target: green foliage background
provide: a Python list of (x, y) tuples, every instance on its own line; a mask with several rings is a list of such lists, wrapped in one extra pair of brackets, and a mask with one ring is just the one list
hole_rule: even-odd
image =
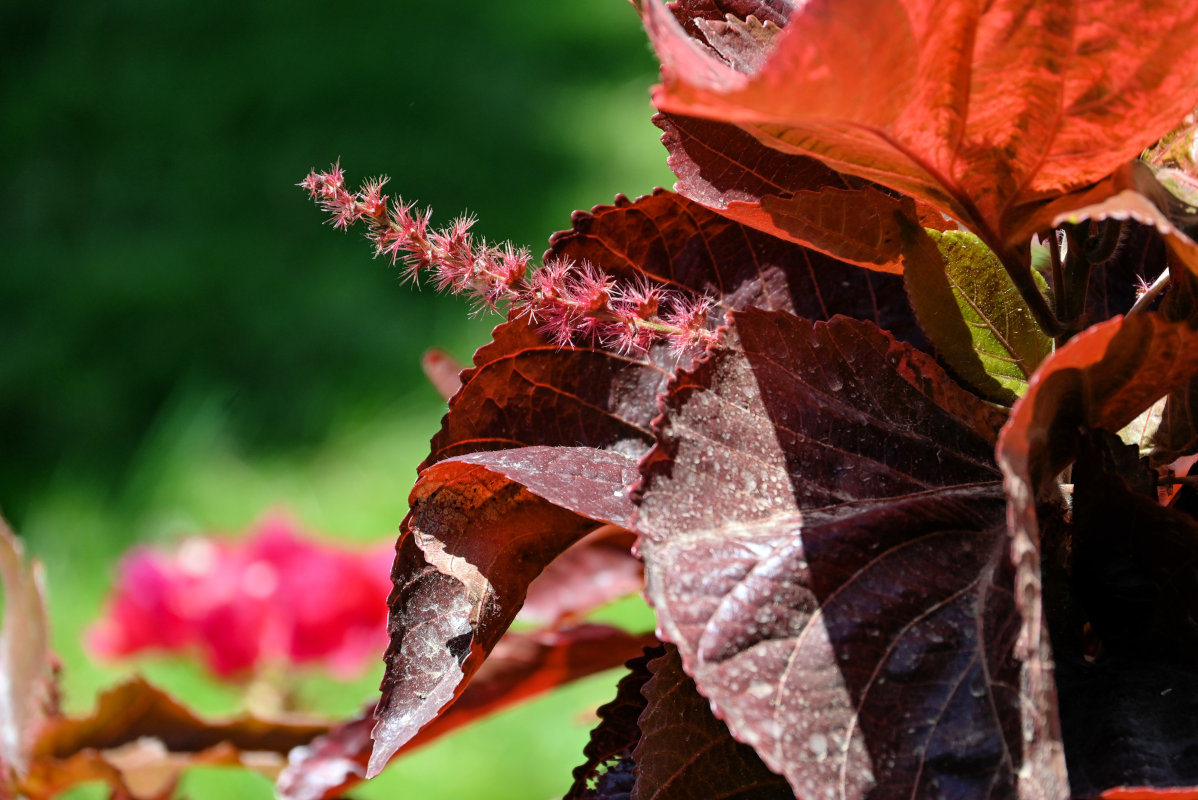
[[(270, 507), (287, 507), (306, 527), (359, 542), (392, 536), (406, 506), (406, 494), (444, 407), (420, 374), (419, 355), (436, 344), (466, 360), (498, 318), (469, 319), (461, 301), (399, 287), (395, 270), (375, 260), (358, 235), (334, 233), (296, 185), (308, 169), (340, 158), (353, 182), (386, 171), (393, 191), (432, 206), (443, 223), (466, 210), (478, 215), (480, 234), (542, 249), (550, 232), (570, 226), (569, 212), (671, 183), (646, 94), (657, 69), (632, 8), (616, 0), (546, 3), (536, 0), (445, 6), (412, 3), (216, 2), (163, 4), (115, 2), (23, 3), (0, 6), (0, 134), (6, 204), (0, 225), (0, 508), (48, 566), (56, 645), (66, 663), (67, 706), (78, 709), (127, 668), (92, 665), (79, 644), (82, 630), (97, 615), (116, 557), (135, 541), (170, 542), (189, 532), (241, 532)], [(481, 785), (444, 773), (455, 750), (428, 750), (428, 784), (415, 772), (393, 780), (416, 796), (531, 797), (561, 793), (585, 735), (586, 720), (567, 718), (609, 693), (609, 675), (600, 686), (565, 696), (566, 706), (521, 710), (515, 734), (480, 729), (472, 757)], [(187, 664), (153, 661), (144, 665), (154, 677), (209, 710), (230, 710), (238, 699)], [(313, 678), (308, 689), (313, 705), (348, 711), (370, 695), (378, 675), (346, 688)], [(201, 784), (190, 788), (192, 797), (225, 793)]]

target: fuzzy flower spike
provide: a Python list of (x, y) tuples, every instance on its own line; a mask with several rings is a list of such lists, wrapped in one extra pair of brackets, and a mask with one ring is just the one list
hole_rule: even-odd
[(330, 225), (345, 230), (361, 221), (377, 255), (403, 266), (402, 279), (416, 282), (427, 273), (438, 290), (471, 297), (479, 309), (498, 310), (504, 303), (519, 315), (526, 315), (560, 346), (572, 346), (576, 341), (597, 344), (623, 353), (642, 352), (658, 341), (667, 341), (678, 351), (715, 342), (717, 336), (706, 321), (713, 302), (707, 297), (694, 297), (653, 284), (646, 278), (625, 285), (591, 264), (557, 260), (533, 268), (530, 251), (506, 243), (496, 247), (476, 238), (469, 232), (475, 221), (473, 217), (460, 217), (443, 229), (430, 228), (431, 212), (382, 193), (388, 179), (384, 175), (366, 182), (355, 193), (347, 190), (344, 175), (338, 161), (326, 172), (311, 171), (300, 184), (329, 216)]

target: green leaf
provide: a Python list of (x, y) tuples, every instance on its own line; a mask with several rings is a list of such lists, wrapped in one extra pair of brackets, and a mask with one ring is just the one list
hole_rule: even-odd
[[(997, 257), (975, 235), (965, 232), (920, 231), (907, 223), (904, 234), (905, 285), (920, 324), (942, 357), (961, 378), (992, 400), (1010, 404), (1026, 391), (1028, 379), (1040, 362), (1052, 351), (1053, 341), (1042, 332)], [(1039, 286), (1046, 288), (1039, 273), (1032, 273)]]

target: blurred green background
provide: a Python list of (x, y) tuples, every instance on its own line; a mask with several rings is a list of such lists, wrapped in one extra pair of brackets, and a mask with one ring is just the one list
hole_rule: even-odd
[[(436, 344), (466, 361), (498, 318), (469, 319), (464, 303), (399, 286), (396, 271), (371, 255), (359, 234), (332, 231), (295, 183), (339, 157), (353, 183), (385, 171), (394, 191), (433, 207), (436, 221), (473, 211), (481, 235), (542, 250), (550, 233), (569, 226), (570, 212), (671, 183), (646, 94), (657, 70), (633, 9), (619, 0), (489, 2), (444, 7), (410, 3), (227, 2), (160, 4), (115, 1), (106, 3), (20, 3), (0, 5), (0, 152), (4, 152), (6, 208), (0, 221), (0, 509), (47, 567), (56, 647), (64, 659), (67, 708), (87, 709), (95, 693), (133, 667), (91, 664), (78, 641), (98, 612), (118, 555), (135, 542), (171, 543), (190, 533), (238, 533), (270, 509), (287, 509), (307, 528), (360, 543), (392, 537), (443, 405), (419, 372), (420, 353)], [(586, 738), (588, 710), (611, 694), (616, 676), (609, 674), (420, 751), (354, 796), (535, 798), (561, 795)], [(192, 665), (158, 659), (134, 664), (208, 712), (235, 709), (237, 692), (211, 683)], [(378, 671), (347, 687), (314, 677), (305, 684), (307, 703), (346, 714), (374, 695)], [(182, 787), (191, 796), (269, 796), (268, 783), (254, 777), (206, 770)], [(632, 607), (618, 614), (645, 622), (644, 612)]]

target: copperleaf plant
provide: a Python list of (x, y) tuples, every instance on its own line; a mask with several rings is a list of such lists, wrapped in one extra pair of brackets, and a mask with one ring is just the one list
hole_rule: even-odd
[[(386, 672), (375, 716), (370, 775), (454, 706), (529, 598), (576, 618), (613, 595), (581, 583), (606, 574), (643, 575), (661, 645), (633, 662), (595, 730), (567, 797), (1016, 798), (1038, 800), (1198, 791), (1198, 502), (1188, 470), (1198, 452), (1198, 320), (1194, 199), (1198, 89), (1198, 7), (1189, 2), (890, 0), (639, 0), (637, 6), (663, 69), (653, 96), (677, 188), (575, 214), (535, 268), (528, 252), (475, 240), (465, 219), (435, 230), (428, 213), (384, 196), (382, 179), (350, 192), (339, 164), (302, 182), (339, 228), (362, 224), (378, 255), (508, 315), (462, 376), (417, 480), (396, 548)], [(587, 563), (604, 546), (603, 567), (590, 576), (570, 564)]]

